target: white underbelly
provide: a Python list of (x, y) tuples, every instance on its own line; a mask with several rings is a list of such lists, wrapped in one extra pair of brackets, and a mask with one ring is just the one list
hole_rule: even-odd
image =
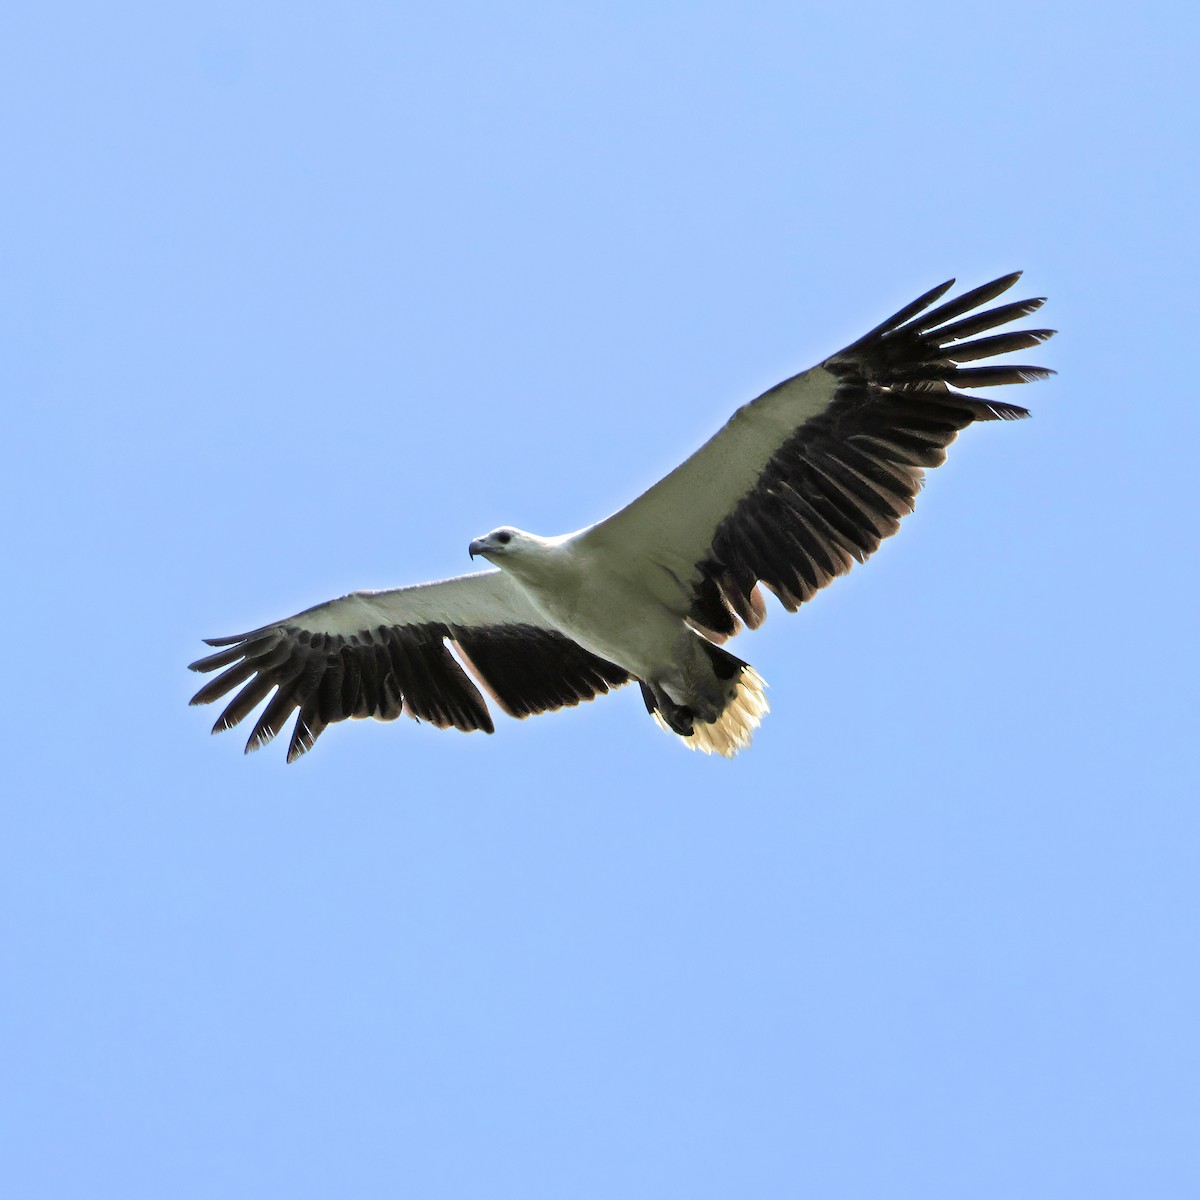
[(646, 596), (637, 594), (626, 582), (609, 578), (603, 588), (584, 584), (572, 594), (543, 594), (527, 586), (529, 597), (550, 622), (590, 652), (616, 664), (642, 678), (658, 678), (671, 673), (678, 639), (686, 631), (682, 620)]

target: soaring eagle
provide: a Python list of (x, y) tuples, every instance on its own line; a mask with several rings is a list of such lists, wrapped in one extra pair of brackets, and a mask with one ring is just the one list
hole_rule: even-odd
[(757, 628), (766, 615), (760, 583), (790, 612), (875, 550), (912, 508), (926, 468), (938, 466), (958, 432), (975, 421), (1024, 418), (1028, 410), (960, 390), (1037, 381), (1053, 372), (1026, 365), (958, 365), (1036, 346), (1055, 332), (1042, 328), (978, 336), (1037, 311), (1044, 297), (978, 310), (1016, 283), (1018, 271), (934, 307), (955, 281), (933, 288), (841, 351), (740, 407), (719, 432), (677, 468), (614, 516), (574, 533), (547, 538), (504, 526), (470, 542), (469, 551), (499, 569), (392, 590), (355, 592), (246, 634), (207, 640), (217, 651), (190, 665), (196, 672), (222, 672), (195, 693), (192, 704), (206, 704), (239, 688), (215, 724), (214, 733), (237, 725), (274, 692), (254, 725), (245, 751), (267, 744), (296, 712), (287, 761), (307, 752), (329, 724), (351, 718), (396, 719), (402, 712), (440, 727), (494, 732), (480, 687), (516, 719), (578, 703), (637, 679), (648, 713), (690, 748), (731, 757), (746, 746), (768, 708), (760, 674), (721, 645), (744, 625)]

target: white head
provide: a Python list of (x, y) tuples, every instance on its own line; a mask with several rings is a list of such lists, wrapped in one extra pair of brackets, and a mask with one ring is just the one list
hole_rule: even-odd
[(472, 559), (478, 555), (498, 566), (506, 565), (503, 560), (525, 555), (542, 548), (545, 543), (543, 539), (513, 527), (505, 526), (496, 529), (487, 534), (475, 539), (470, 543), (469, 552)]

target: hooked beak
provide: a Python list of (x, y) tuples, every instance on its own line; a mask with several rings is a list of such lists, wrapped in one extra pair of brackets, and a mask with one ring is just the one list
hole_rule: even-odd
[(486, 548), (485, 539), (481, 538), (477, 538), (472, 541), (469, 546), (469, 554), (472, 561), (477, 555), (483, 555)]

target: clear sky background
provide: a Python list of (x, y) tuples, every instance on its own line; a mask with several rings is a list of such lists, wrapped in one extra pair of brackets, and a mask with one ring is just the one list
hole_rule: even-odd
[[(1196, 22), (1192, 5), (924, 4), (47, 4), (11, 6), (0, 24), (0, 390), (4, 412), (3, 829), (0, 845), (0, 1180), (11, 1197), (842, 1198), (1178, 1197), (1200, 1194), (1200, 788), (1197, 784)], [(595, 521), (650, 485), (757, 392), (842, 346), (921, 291), (954, 274), (967, 286), (1019, 267), (1060, 337), (1028, 357), (1060, 371), (1053, 381), (1001, 394), (1035, 409), (1034, 421), (970, 429), (894, 540), (792, 618), (780, 611), (733, 647), (770, 681), (773, 710), (748, 753), (729, 763), (689, 754), (648, 719), (637, 691), (469, 738), (404, 721), (339, 725), (294, 767), (278, 745), (243, 759), (239, 735), (208, 736), (216, 710), (188, 708), (201, 637), (238, 632), (358, 587), (387, 587), (466, 571), (469, 539), (503, 522), (553, 534)]]

